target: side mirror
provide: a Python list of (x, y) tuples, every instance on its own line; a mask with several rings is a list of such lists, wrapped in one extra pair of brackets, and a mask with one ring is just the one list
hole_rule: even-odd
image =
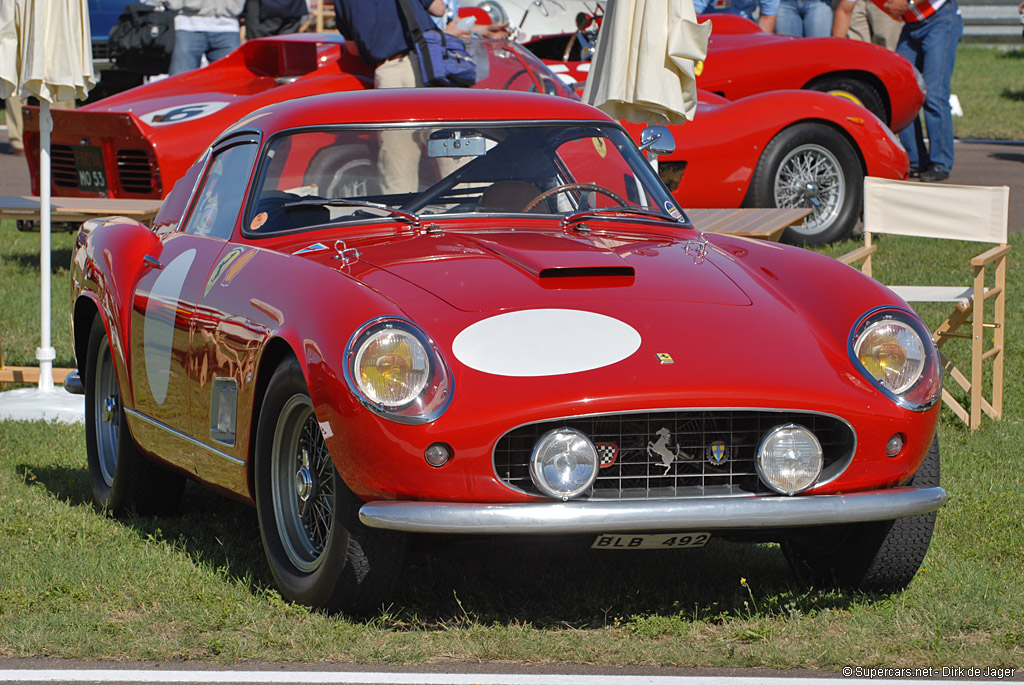
[(647, 126), (642, 132), (641, 136), (640, 151), (649, 151), (658, 155), (672, 154), (675, 150), (675, 145), (674, 138), (670, 130), (666, 126), (660, 125)]

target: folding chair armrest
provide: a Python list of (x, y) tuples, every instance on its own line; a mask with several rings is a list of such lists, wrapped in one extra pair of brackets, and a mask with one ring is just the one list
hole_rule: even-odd
[(875, 253), (877, 250), (877, 245), (873, 245), (863, 246), (836, 258), (840, 262), (844, 264), (851, 265), (852, 263), (860, 261)]
[(971, 259), (971, 266), (983, 266), (993, 261), (1002, 257), (1011, 251), (1011, 246), (1007, 244), (1003, 244), (994, 247), (983, 253)]

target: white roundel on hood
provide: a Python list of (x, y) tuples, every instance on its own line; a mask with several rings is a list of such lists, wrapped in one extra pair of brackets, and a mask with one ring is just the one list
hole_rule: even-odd
[(563, 309), (534, 309), (496, 315), (473, 324), (457, 335), (453, 343), (453, 353), (460, 362), (476, 370), (501, 376), (528, 377), (561, 375), (591, 370), (611, 365), (632, 355), (641, 345), (641, 335), (632, 327), (617, 319), (591, 312)]

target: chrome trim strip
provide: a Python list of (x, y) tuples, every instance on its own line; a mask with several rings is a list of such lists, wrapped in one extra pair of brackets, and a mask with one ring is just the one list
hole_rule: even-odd
[(904, 487), (843, 495), (795, 496), (760, 496), (602, 502), (533, 502), (514, 504), (461, 503), (405, 501), (377, 501), (364, 504), (359, 513), (360, 520), (369, 527), (420, 533), (501, 534), (555, 534), (660, 531), (767, 529), (889, 520), (935, 511), (946, 501), (946, 492), (940, 487), (926, 488)]
[(168, 433), (191, 444), (199, 447), (209, 452), (214, 455), (224, 459), (237, 466), (245, 466), (246, 462), (233, 456), (223, 453), (198, 440), (134, 410), (125, 408), (125, 413), (142, 421), (152, 426)]

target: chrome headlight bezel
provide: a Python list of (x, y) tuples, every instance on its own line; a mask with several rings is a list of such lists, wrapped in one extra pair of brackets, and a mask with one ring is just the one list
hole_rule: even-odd
[[(861, 316), (853, 327), (849, 336), (848, 351), (852, 363), (859, 373), (884, 395), (901, 407), (919, 412), (931, 409), (941, 399), (942, 369), (938, 353), (929, 330), (915, 313), (896, 306), (884, 306), (873, 309)], [(886, 326), (903, 332), (897, 341), (903, 351), (909, 353), (906, 357), (919, 359), (919, 368), (912, 377), (900, 383), (896, 387), (873, 374), (861, 360), (862, 345), (869, 343), (871, 335), (879, 332), (881, 328)], [(907, 349), (905, 343), (917, 349)]]
[[(422, 424), (432, 422), (441, 416), (450, 404), (453, 392), (453, 385), (451, 373), (433, 341), (416, 325), (404, 318), (384, 316), (366, 322), (353, 333), (347, 344), (343, 362), (344, 376), (350, 390), (361, 404), (380, 416), (395, 422), (407, 424)], [(415, 352), (416, 356), (422, 355), (422, 379), (416, 382), (406, 395), (397, 400), (382, 400), (358, 367), (371, 344), (386, 335), (396, 335), (404, 339)]]
[(492, 23), (497, 24), (509, 23), (509, 18), (507, 13), (504, 8), (500, 3), (493, 0), (485, 0), (481, 2), (476, 6), (484, 10), (490, 18)]

